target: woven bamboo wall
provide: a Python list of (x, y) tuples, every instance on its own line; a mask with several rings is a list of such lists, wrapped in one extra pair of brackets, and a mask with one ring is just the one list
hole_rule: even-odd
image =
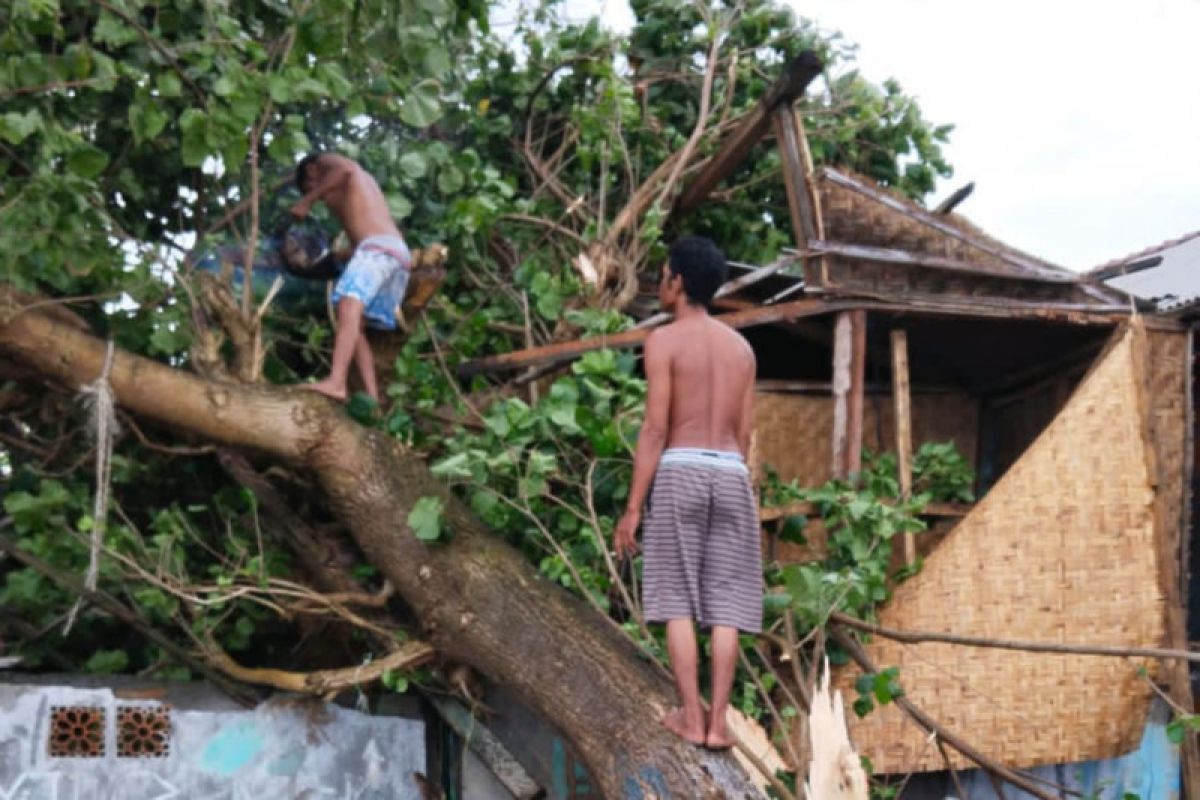
[[(999, 638), (1154, 647), (1164, 641), (1164, 600), (1159, 581), (1151, 474), (1133, 359), (1134, 337), (1128, 333), (1104, 355), (1058, 416), (992, 490), (929, 557), (922, 572), (901, 586), (879, 617), (884, 626)], [(1021, 766), (1110, 758), (1136, 747), (1147, 712), (1151, 690), (1124, 659), (1038, 654), (937, 644), (901, 645), (877, 637), (866, 648), (879, 667), (899, 666), (902, 686), (916, 705), (998, 762)], [(945, 768), (939, 750), (895, 706), (887, 706), (850, 725), (856, 745), (884, 774)], [(852, 699), (858, 670), (844, 667), (836, 677), (841, 690)]]
[[(831, 477), (833, 397), (770, 392), (758, 392), (755, 403), (755, 465), (757, 470), (768, 464), (785, 480), (798, 478), (801, 484), (810, 486), (822, 484)], [(935, 394), (916, 394), (912, 397), (913, 437), (914, 448), (927, 441), (953, 440), (970, 464), (975, 464), (977, 442), (979, 404), (964, 394), (939, 393)], [(864, 404), (863, 445), (875, 451), (893, 450), (895, 437), (893, 403), (890, 395), (867, 395)]]

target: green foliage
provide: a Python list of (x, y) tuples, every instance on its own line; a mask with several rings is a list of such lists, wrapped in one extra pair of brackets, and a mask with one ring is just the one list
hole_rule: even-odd
[(83, 669), (87, 673), (100, 675), (117, 674), (126, 670), (129, 665), (129, 658), (124, 650), (96, 650), (84, 664)]
[(1182, 744), (1186, 737), (1190, 734), (1194, 735), (1200, 728), (1200, 715), (1190, 714), (1177, 714), (1167, 726), (1166, 731), (1169, 740), (1176, 745)]
[(612, 582), (603, 557), (605, 543), (623, 509), (628, 490), (629, 457), (641, 420), (645, 382), (633, 374), (634, 362), (631, 354), (602, 349), (587, 354), (573, 365), (569, 376), (558, 378), (534, 406), (516, 397), (497, 402), (486, 412), (482, 431), (464, 431), (445, 441), (445, 455), (433, 464), (434, 474), (458, 484), (471, 506), (489, 526), (523, 549), (546, 577), (582, 594), (590, 594), (596, 602), (607, 608)]
[[(950, 443), (921, 446), (914, 470), (914, 484), (926, 490), (905, 501), (901, 500), (895, 457), (891, 453), (875, 454), (864, 450), (862, 470), (855, 483), (834, 479), (817, 488), (802, 488), (794, 482), (786, 483), (769, 467), (760, 493), (764, 507), (777, 507), (801, 500), (812, 504), (827, 536), (826, 553), (821, 560), (777, 566), (767, 571), (768, 593), (763, 604), (769, 619), (791, 613), (800, 630), (823, 626), (834, 609), (864, 619), (872, 619), (876, 608), (891, 597), (891, 585), (910, 576), (921, 564), (889, 574), (895, 536), (925, 531), (926, 525), (919, 515), (930, 501), (968, 497), (974, 474)], [(806, 520), (802, 515), (785, 516), (778, 534), (784, 541), (803, 542)]]
[(895, 667), (889, 667), (878, 673), (869, 673), (860, 675), (856, 681), (855, 686), (858, 696), (853, 705), (854, 712), (860, 717), (864, 717), (878, 705), (886, 705), (895, 699), (904, 695), (903, 690), (899, 682), (899, 670)]
[(925, 443), (918, 449), (913, 460), (914, 488), (918, 491), (928, 493), (934, 502), (974, 502), (975, 498), (973, 490), (974, 480), (973, 470), (950, 441), (941, 443)]

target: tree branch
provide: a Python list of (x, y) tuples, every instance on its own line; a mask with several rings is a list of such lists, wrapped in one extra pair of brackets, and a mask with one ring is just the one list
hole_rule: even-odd
[(1169, 660), (1174, 659), (1200, 663), (1200, 652), (1194, 652), (1170, 649), (1040, 642), (1027, 640), (1009, 640), (922, 631), (906, 631), (883, 627), (857, 619), (840, 612), (835, 611), (830, 614), (830, 620), (848, 627), (904, 643), (911, 644), (926, 642), (937, 642), (975, 647), (1013, 650), (1061, 655), (1085, 655), (1115, 657), (1143, 657)]
[(271, 668), (253, 668), (239, 665), (214, 642), (208, 641), (205, 656), (212, 666), (232, 678), (241, 682), (267, 686), (284, 691), (324, 696), (349, 688), (373, 682), (381, 678), (385, 672), (413, 669), (431, 661), (436, 654), (434, 648), (425, 642), (411, 641), (402, 645), (396, 650), (376, 660), (354, 667), (314, 671), (305, 673)]

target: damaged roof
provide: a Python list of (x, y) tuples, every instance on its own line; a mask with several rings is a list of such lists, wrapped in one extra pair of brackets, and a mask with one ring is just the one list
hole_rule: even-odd
[(1152, 302), (1159, 312), (1178, 314), (1200, 308), (1200, 230), (1198, 230), (1101, 265), (1086, 274), (1108, 286), (1128, 293), (1140, 299)]

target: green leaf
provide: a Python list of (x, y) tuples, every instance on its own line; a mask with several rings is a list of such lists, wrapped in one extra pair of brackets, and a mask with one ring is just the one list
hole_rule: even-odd
[(268, 80), (268, 88), (271, 99), (278, 104), (283, 104), (291, 100), (292, 96), (291, 84), (282, 74), (272, 74)]
[(773, 612), (777, 612), (788, 608), (793, 601), (793, 596), (785, 592), (772, 591), (764, 595), (763, 602), (764, 611)]
[(96, 42), (119, 47), (139, 39), (137, 30), (121, 21), (114, 15), (104, 10), (91, 33)]
[(125, 650), (97, 650), (84, 664), (84, 672), (91, 674), (114, 674), (122, 672), (129, 667), (129, 659)]
[(415, 180), (423, 178), (427, 172), (427, 162), (425, 158), (421, 153), (414, 151), (409, 151), (399, 158), (399, 166), (406, 176)]
[(874, 704), (869, 696), (864, 695), (856, 699), (853, 704), (853, 710), (860, 719), (866, 716), (874, 709)]
[(210, 153), (207, 137), (208, 133), (208, 118), (203, 110), (192, 108), (184, 111), (180, 118), (180, 127), (182, 131), (182, 157), (184, 165), (190, 167), (199, 167)]
[(62, 484), (55, 480), (42, 480), (37, 495), (22, 491), (10, 492), (4, 499), (3, 504), (6, 512), (12, 516), (19, 529), (34, 530), (44, 527), (51, 516), (67, 507), (71, 502), (72, 496)]
[(153, 101), (130, 104), (128, 113), (130, 128), (133, 133), (135, 144), (140, 144), (157, 136), (164, 128), (169, 120), (168, 114), (159, 108)]
[(403, 122), (417, 128), (425, 128), (431, 125), (441, 117), (442, 111), (440, 100), (440, 85), (434, 80), (426, 79), (414, 86), (405, 97), (399, 116)]
[(236, 85), (234, 79), (228, 75), (223, 75), (217, 79), (213, 85), (213, 92), (219, 96), (223, 97), (227, 97), (236, 91)]
[(42, 127), (42, 119), (40, 113), (35, 109), (31, 109), (23, 114), (15, 112), (9, 112), (0, 117), (0, 135), (4, 140), (13, 145), (19, 144)]
[(786, 517), (779, 534), (779, 539), (784, 542), (803, 545), (807, 543), (807, 540), (803, 533), (805, 529), (807, 520), (803, 515), (794, 514)]
[(431, 469), (432, 474), (440, 479), (463, 478), (471, 478), (473, 474), (469, 465), (469, 455), (465, 453), (458, 453), (436, 462)]
[(413, 212), (413, 204), (408, 198), (400, 194), (392, 194), (387, 196), (387, 201), (389, 210), (393, 218), (397, 220), (404, 220)]
[(187, 348), (191, 340), (190, 334), (181, 326), (160, 325), (151, 335), (149, 342), (153, 351), (168, 356), (175, 355)]
[(156, 85), (159, 95), (165, 98), (172, 98), (182, 96), (182, 84), (178, 75), (172, 71), (166, 71), (159, 74), (156, 81)]
[(461, 190), (465, 184), (465, 178), (462, 172), (456, 166), (450, 165), (439, 171), (437, 179), (438, 190), (444, 195), (449, 195), (454, 194)]
[(427, 542), (437, 541), (442, 536), (442, 516), (444, 508), (444, 504), (441, 498), (436, 496), (423, 496), (416, 501), (407, 518), (408, 525), (418, 539)]
[(379, 403), (364, 392), (355, 392), (351, 397), (346, 407), (349, 415), (361, 424), (370, 426), (374, 424), (379, 407)]

